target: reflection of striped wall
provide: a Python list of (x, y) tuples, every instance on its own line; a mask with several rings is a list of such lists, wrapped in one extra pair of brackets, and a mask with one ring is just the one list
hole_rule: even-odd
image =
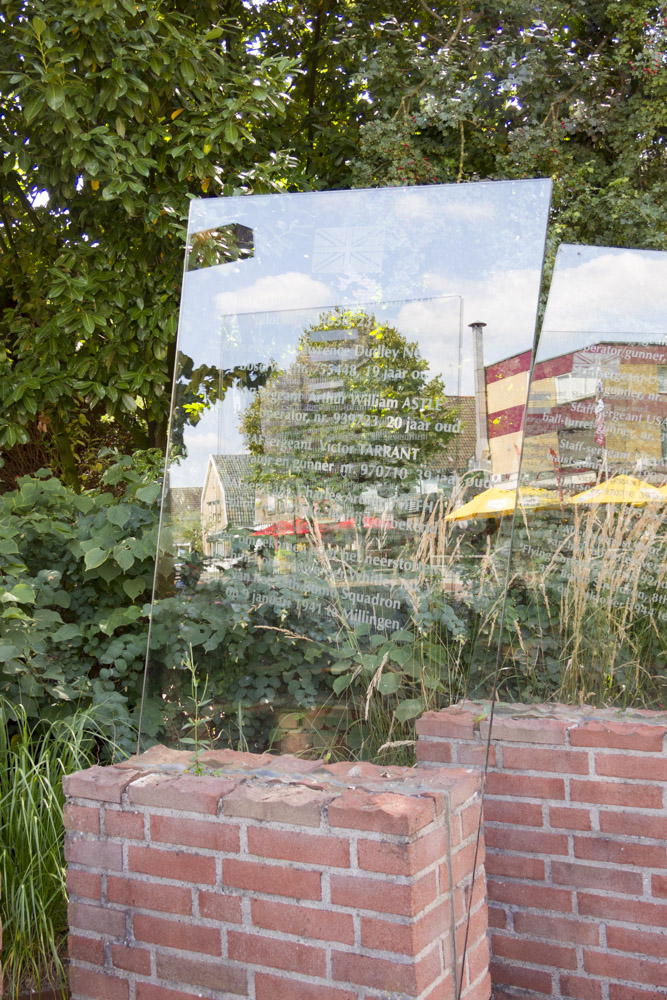
[(510, 476), (518, 471), (518, 461), (521, 442), (521, 430), (528, 389), (528, 377), (532, 352), (528, 351), (487, 367), (486, 372), (486, 385), (488, 416), (488, 434), (491, 454), (492, 472), (503, 476)]
[[(621, 453), (627, 449), (626, 439), (634, 435), (637, 421), (643, 421), (641, 449), (647, 458), (656, 461), (664, 460), (667, 447), (660, 438), (661, 419), (664, 415), (667, 396), (660, 398), (667, 388), (667, 347), (661, 345), (613, 344), (599, 343), (579, 352), (571, 352), (536, 364), (533, 375), (532, 399), (539, 399), (548, 413), (527, 421), (526, 432), (529, 436), (555, 434), (565, 418), (594, 421), (595, 391), (592, 377), (590, 392), (582, 391), (582, 384), (587, 381), (582, 365), (585, 361), (590, 370), (598, 354), (605, 368), (616, 365), (614, 378), (609, 380), (602, 374), (605, 411), (612, 435), (612, 446)], [(517, 471), (524, 412), (527, 399), (531, 352), (525, 352), (486, 367), (486, 387), (488, 414), (488, 432), (493, 473), (508, 476)], [(629, 387), (641, 393), (641, 399), (621, 390)], [(564, 386), (562, 376), (570, 375), (572, 382)], [(613, 443), (613, 428), (619, 440)]]

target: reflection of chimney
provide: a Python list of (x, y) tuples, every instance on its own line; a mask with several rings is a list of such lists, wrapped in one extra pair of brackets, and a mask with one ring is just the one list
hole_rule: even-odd
[(489, 460), (490, 454), (488, 435), (488, 419), (483, 344), (483, 328), (487, 325), (482, 322), (475, 322), (468, 325), (472, 328), (475, 376), (475, 402), (476, 424), (476, 448), (475, 457), (478, 467)]

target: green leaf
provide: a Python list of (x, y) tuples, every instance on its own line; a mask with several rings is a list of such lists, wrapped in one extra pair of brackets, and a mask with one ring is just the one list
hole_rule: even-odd
[(383, 695), (389, 695), (395, 693), (399, 688), (401, 684), (400, 674), (392, 673), (387, 674), (383, 674), (379, 682), (378, 687), (379, 692)]
[(96, 504), (93, 498), (85, 496), (74, 496), (73, 501), (75, 506), (82, 514), (87, 514), (95, 508)]
[(354, 675), (353, 673), (346, 673), (348, 674), (341, 675), (336, 678), (333, 683), (333, 689), (335, 694), (339, 694), (350, 685), (353, 679)]
[(390, 634), (392, 641), (405, 642), (413, 642), (415, 638), (414, 634), (406, 630), (398, 630)]
[(134, 563), (135, 559), (134, 553), (127, 547), (120, 545), (116, 545), (113, 549), (113, 557), (120, 567), (125, 571), (129, 570)]
[(150, 484), (140, 488), (136, 492), (136, 497), (143, 502), (150, 504), (154, 503), (160, 494), (161, 489), (158, 484)]
[(416, 717), (424, 711), (424, 704), (422, 698), (416, 699), (408, 699), (400, 702), (395, 711), (396, 719), (400, 722), (404, 722)]
[(42, 94), (41, 94), (27, 101), (23, 107), (23, 112), (26, 123), (32, 122), (37, 116), (42, 109), (44, 104), (44, 98)]
[(15, 599), (18, 603), (27, 604), (25, 603), (35, 604), (35, 592), (32, 586), (24, 583), (20, 583), (15, 585), (10, 592), (11, 597)]
[(69, 641), (72, 639), (81, 637), (81, 632), (78, 626), (71, 624), (63, 624), (51, 637), (51, 639), (56, 642), (62, 642)]
[(205, 34), (202, 41), (207, 42), (219, 38), (223, 33), (223, 27), (215, 27)]
[(228, 121), (225, 126), (224, 134), (227, 141), (232, 144), (236, 143), (238, 139), (238, 130), (236, 126), (232, 121)]
[(88, 313), (83, 313), (81, 318), (83, 326), (87, 333), (92, 334), (95, 328), (95, 324), (94, 319), (92, 315)]
[[(136, 578), (123, 581), (122, 585), (123, 589), (130, 599), (135, 600), (147, 589), (148, 585), (144, 577), (141, 576)], [(217, 648), (217, 641), (214, 647)]]
[(96, 568), (104, 563), (107, 559), (109, 555), (109, 551), (96, 547), (85, 553), (85, 561), (86, 569), (88, 570)]
[(44, 33), (46, 29), (46, 24), (43, 19), (38, 16), (34, 16), (32, 20), (32, 26), (36, 34), (40, 35)]
[(124, 625), (131, 624), (141, 617), (142, 612), (140, 608), (135, 606), (128, 606), (130, 607), (117, 609), (110, 614), (107, 619), (102, 619), (99, 623), (99, 628), (105, 635), (110, 635), (118, 628)]
[(126, 505), (119, 505), (117, 506), (109, 507), (106, 512), (106, 517), (108, 521), (117, 526), (122, 528), (127, 523), (131, 516), (131, 512)]
[(66, 688), (61, 685), (55, 685), (51, 690), (54, 695), (61, 700), (68, 702), (72, 700), (72, 699)]
[(340, 674), (345, 671), (349, 671), (351, 665), (349, 660), (339, 660), (331, 665), (330, 670), (331, 674)]
[(46, 101), (50, 108), (55, 111), (60, 109), (64, 103), (65, 99), (65, 94), (60, 82), (51, 81), (47, 86), (46, 93)]
[(413, 650), (407, 646), (403, 646), (403, 647), (392, 650), (390, 660), (400, 666), (404, 666), (410, 659), (413, 655)]
[(0, 663), (4, 663), (20, 654), (20, 652), (18, 648), (12, 644), (7, 642), (0, 642)]

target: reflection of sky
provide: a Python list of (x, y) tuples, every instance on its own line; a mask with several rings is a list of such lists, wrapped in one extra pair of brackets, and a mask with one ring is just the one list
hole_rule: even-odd
[(559, 249), (550, 290), (537, 357), (539, 361), (579, 349), (602, 340), (619, 341), (658, 341), (667, 334), (667, 252), (586, 246), (563, 245)]
[[(443, 374), (447, 394), (473, 393), (471, 321), (485, 322), (485, 360), (487, 364), (532, 347), (550, 194), (550, 181), (538, 180), (227, 198), (194, 200), (191, 204), (190, 233), (238, 223), (253, 229), (254, 257), (185, 273), (179, 328), (179, 350), (198, 364), (226, 367), (273, 361), (285, 368), (293, 358), (300, 331), (329, 307), (394, 301), (390, 317), (408, 339), (417, 341), (434, 374)], [(208, 412), (196, 427), (184, 430), (189, 459), (171, 474), (173, 485), (201, 484), (207, 456), (214, 452), (236, 453), (244, 448), (228, 416)]]
[(485, 321), (489, 363), (532, 346), (551, 182), (541, 180), (295, 194), (194, 200), (191, 204), (190, 233), (236, 223), (254, 230), (254, 257), (186, 273), (181, 308), (179, 347), (197, 362), (211, 363), (208, 356), (215, 344), (222, 315), (409, 298), (438, 294), (464, 295), (464, 322)]
[(242, 454), (248, 451), (239, 429), (240, 420), (244, 411), (251, 401), (253, 393), (249, 390), (241, 388), (234, 388), (227, 393), (224, 399), (206, 411), (197, 425), (185, 427), (184, 440), (187, 457), (172, 464), (170, 468), (170, 482), (173, 487), (203, 485), (209, 458), (213, 454)]

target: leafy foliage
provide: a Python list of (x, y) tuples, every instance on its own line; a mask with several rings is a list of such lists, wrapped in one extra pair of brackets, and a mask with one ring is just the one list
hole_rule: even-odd
[(170, 351), (174, 342), (188, 196), (269, 190), (282, 185), (290, 162), (276, 147), (272, 127), (284, 112), (285, 88), (292, 61), (283, 56), (267, 57), (238, 43), (239, 25), (222, 18), (216, 4), (200, 4), (188, 15), (176, 4), (73, 0), (52, 2), (3, 0), (0, 24), (1, 107), (3, 156), (0, 166), (0, 270), (5, 331), (0, 382), (6, 410), (0, 423), (0, 448), (28, 442), (36, 423), (51, 445), (54, 460), (71, 486), (78, 483), (77, 455), (81, 442), (110, 420), (137, 445), (164, 443), (168, 402)]
[(524, 0), (498, 4), (399, 0), (388, 9), (374, 0), (262, 4), (208, 0), (191, 6), (127, 0), (2, 0), (0, 27), (2, 158), (0, 165), (0, 301), (5, 327), (0, 384), (6, 411), (0, 419), (0, 446), (9, 452), (11, 468), (33, 470), (47, 458), (71, 486), (90, 485), (94, 451), (112, 440), (123, 448), (164, 445), (187, 199), (195, 195), (547, 176), (555, 182), (549, 253), (562, 241), (665, 248), (667, 238), (661, 221), (667, 182), (665, 134), (665, 10), (649, 0), (549, 0), (538, 7)]
[(96, 706), (98, 720), (116, 730), (117, 742), (130, 750), (134, 733), (130, 715), (140, 696), (147, 631), (145, 604), (150, 598), (157, 536), (157, 482), (146, 483), (145, 470), (138, 472), (126, 455), (108, 468), (105, 477), (107, 490), (79, 495), (45, 472), (34, 478), (22, 477), (17, 491), (0, 496), (0, 581), (2, 588), (0, 619), (0, 693), (10, 701), (23, 706), (29, 718), (66, 718), (79, 707)]

